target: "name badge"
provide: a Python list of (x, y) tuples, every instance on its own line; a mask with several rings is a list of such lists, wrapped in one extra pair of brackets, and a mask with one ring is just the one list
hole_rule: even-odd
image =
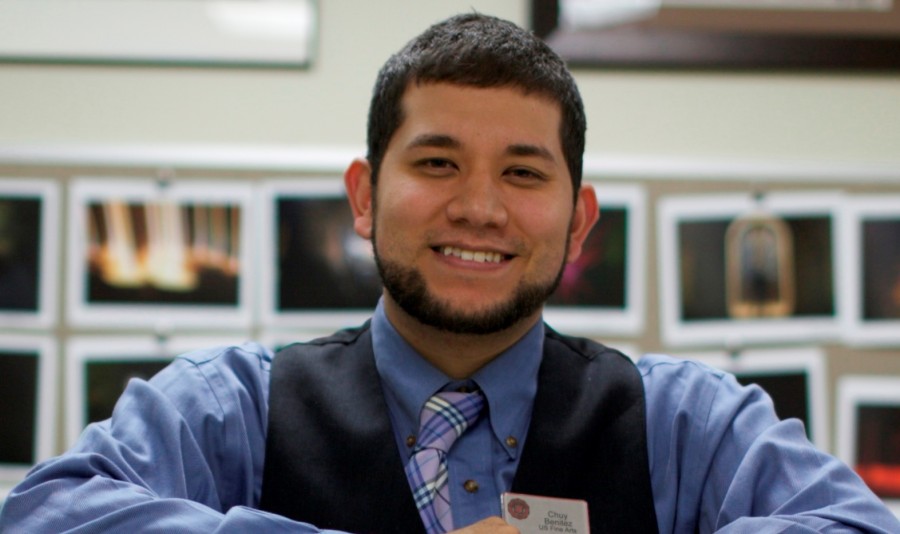
[(556, 533), (579, 534), (590, 534), (587, 501), (580, 500), (546, 497), (508, 492), (501, 495), (501, 500), (503, 519), (510, 524), (518, 528), (522, 534), (547, 534)]

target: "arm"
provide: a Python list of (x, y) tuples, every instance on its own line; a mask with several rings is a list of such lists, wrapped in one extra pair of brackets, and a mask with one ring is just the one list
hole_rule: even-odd
[(149, 382), (132, 381), (117, 404), (111, 420), (89, 426), (72, 450), (35, 468), (10, 495), (0, 517), (0, 530), (7, 532), (245, 532), (255, 529), (267, 532), (320, 532), (316, 528), (252, 509), (258, 503), (264, 455), (268, 384), (268, 354), (261, 347), (248, 346), (193, 353), (177, 360)]
[(651, 357), (641, 367), (647, 392), (648, 432), (653, 490), (661, 532), (699, 531), (728, 533), (791, 532), (866, 532), (879, 533), (900, 532), (900, 523), (849, 467), (817, 449), (807, 440), (802, 424), (795, 420), (779, 421), (768, 396), (758, 387), (742, 387), (730, 376), (699, 365), (665, 358)]

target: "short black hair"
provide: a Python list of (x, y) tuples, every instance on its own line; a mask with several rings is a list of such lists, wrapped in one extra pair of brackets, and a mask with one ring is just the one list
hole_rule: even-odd
[(485, 88), (490, 87), (516, 87), (527, 93), (544, 96), (559, 104), (562, 117), (559, 135), (576, 196), (581, 183), (586, 121), (582, 100), (575, 82), (564, 61), (540, 38), (508, 21), (477, 13), (468, 13), (452, 17), (429, 28), (388, 59), (377, 76), (369, 109), (367, 139), (367, 157), (372, 169), (372, 183), (376, 183), (381, 163), (390, 140), (403, 121), (402, 97), (410, 83), (447, 83)]

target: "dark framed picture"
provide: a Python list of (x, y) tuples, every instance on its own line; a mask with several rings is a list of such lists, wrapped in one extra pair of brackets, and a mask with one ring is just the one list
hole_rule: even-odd
[(900, 345), (900, 195), (853, 197), (845, 207), (842, 237), (848, 252), (843, 258), (845, 276), (843, 305), (845, 306), (846, 340), (853, 345), (870, 345), (893, 346)]
[(270, 182), (263, 187), (261, 212), (266, 214), (263, 232), (263, 263), (262, 317), (265, 324), (275, 327), (293, 327), (305, 329), (331, 329), (357, 325), (370, 316), (381, 294), (382, 288), (370, 242), (358, 236), (353, 229), (353, 217), (339, 178)]
[(900, 37), (900, 6), (890, 0), (643, 0), (632, 2), (599, 2), (580, 0), (532, 0), (532, 26), (571, 66), (629, 69), (840, 70), (895, 71), (900, 69), (900, 60), (896, 52)]
[(70, 339), (66, 346), (66, 406), (65, 421), (67, 446), (73, 445), (87, 424), (111, 418), (116, 402), (132, 379), (148, 380), (179, 356), (190, 351), (220, 346), (241, 344), (245, 339), (234, 337), (214, 337), (178, 336), (164, 339), (145, 337), (104, 336), (100, 337), (79, 336)]
[(59, 186), (50, 180), (32, 179), (0, 179), (0, 322), (9, 327), (46, 327), (52, 324), (56, 315), (57, 266), (59, 250)]
[[(839, 262), (841, 244), (838, 238), (840, 195), (836, 193), (805, 193), (773, 192), (759, 198), (749, 195), (712, 195), (661, 198), (658, 211), (659, 259), (666, 268), (659, 271), (663, 339), (671, 345), (702, 344), (737, 347), (754, 343), (834, 339), (839, 335), (840, 313), (838, 306)], [(761, 236), (732, 230), (747, 227), (745, 223), (760, 224), (769, 231), (784, 232), (774, 237), (766, 233)]]
[(781, 348), (751, 349), (734, 354), (719, 352), (691, 354), (686, 353), (684, 357), (699, 361), (713, 367), (733, 374), (742, 385), (757, 384), (772, 398), (777, 415), (782, 419), (794, 418), (803, 422), (809, 439), (821, 450), (830, 450), (830, 435), (825, 361), (823, 352), (818, 348), (785, 347)]
[(50, 457), (54, 452), (56, 433), (56, 407), (57, 345), (45, 336), (0, 335), (0, 374), (3, 378), (3, 386), (0, 390), (0, 427), (5, 434), (0, 442), (0, 501), (5, 493), (2, 488), (19, 482), (34, 464)]
[(643, 329), (644, 309), (646, 221), (645, 191), (637, 186), (611, 184), (607, 181), (592, 181), (600, 207), (600, 219), (587, 238), (581, 255), (576, 262), (566, 265), (559, 287), (547, 302), (544, 315), (548, 323), (561, 329), (586, 335), (599, 334), (635, 335)]
[(290, 68), (306, 68), (313, 60), (317, 31), (317, 2), (313, 0), (279, 0), (274, 2), (197, 0), (185, 2), (161, 2), (153, 0), (132, 0), (125, 2), (110, 0), (43, 0), (39, 2), (24, 0), (6, 0), (0, 4), (0, 61), (27, 63), (55, 63)]
[(164, 332), (190, 327), (211, 329), (249, 326), (252, 310), (251, 300), (253, 279), (249, 237), (253, 194), (250, 185), (237, 182), (166, 182), (124, 178), (104, 180), (75, 179), (70, 190), (70, 204), (68, 286), (68, 321), (77, 326), (145, 326)]
[(849, 376), (841, 379), (838, 385), (839, 403), (838, 426), (839, 445), (838, 457), (854, 468), (876, 495), (882, 498), (893, 512), (900, 517), (900, 378), (864, 376)]

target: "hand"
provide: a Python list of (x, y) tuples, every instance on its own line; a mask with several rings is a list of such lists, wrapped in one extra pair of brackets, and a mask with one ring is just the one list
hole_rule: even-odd
[(485, 519), (458, 530), (454, 530), (451, 534), (520, 534), (520, 531), (515, 527), (507, 523), (499, 517), (494, 516)]

